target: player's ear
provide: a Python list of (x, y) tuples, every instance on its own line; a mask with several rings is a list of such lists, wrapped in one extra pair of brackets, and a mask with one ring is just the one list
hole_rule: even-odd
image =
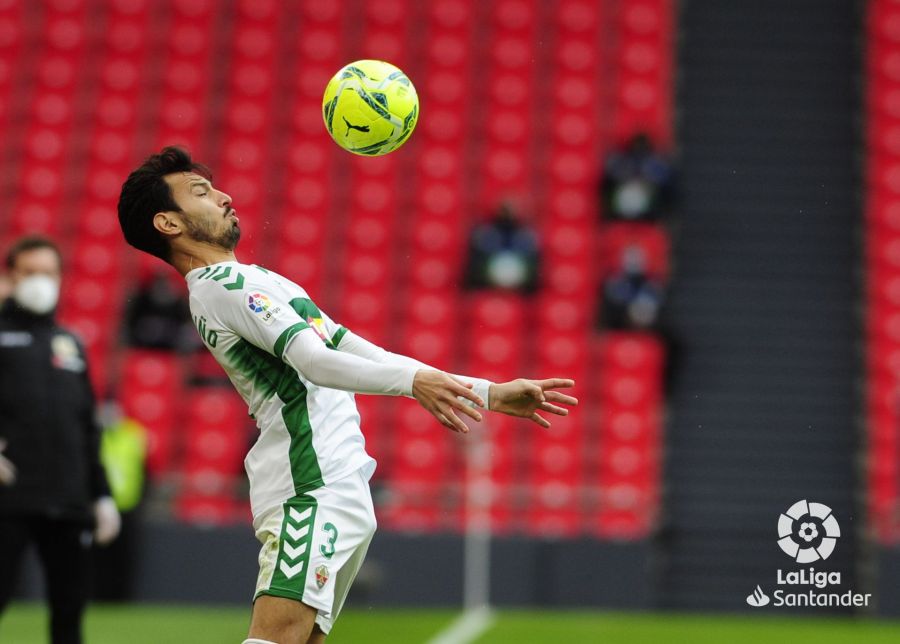
[(183, 231), (183, 225), (179, 218), (172, 212), (158, 212), (154, 215), (153, 222), (154, 228), (165, 236), (175, 236), (179, 234)]

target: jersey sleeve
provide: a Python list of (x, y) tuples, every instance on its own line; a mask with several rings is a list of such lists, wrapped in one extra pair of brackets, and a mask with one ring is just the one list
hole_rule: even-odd
[[(344, 328), (343, 343), (338, 349), (377, 363), (411, 367), (417, 369), (438, 370), (433, 367), (410, 357), (390, 352), (349, 331)], [(474, 391), (489, 409), (489, 396), (491, 381), (480, 378), (451, 374), (455, 378), (464, 382), (472, 382)], [(478, 406), (467, 398), (459, 397), (460, 401), (472, 407)]]

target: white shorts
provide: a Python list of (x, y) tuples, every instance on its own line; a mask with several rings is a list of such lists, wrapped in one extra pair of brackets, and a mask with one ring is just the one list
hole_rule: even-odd
[(316, 621), (324, 633), (328, 633), (340, 612), (350, 588), (361, 566), (376, 528), (376, 523), (366, 467), (331, 484), (290, 499), (281, 506), (268, 510), (255, 519), (253, 523), (257, 539), (263, 544), (259, 556), (259, 573), (254, 600), (261, 595), (269, 595), (297, 600), (318, 610)]

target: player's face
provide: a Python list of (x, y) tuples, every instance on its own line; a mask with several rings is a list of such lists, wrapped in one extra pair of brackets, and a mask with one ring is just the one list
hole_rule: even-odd
[(181, 210), (179, 214), (188, 235), (193, 240), (213, 244), (232, 251), (239, 241), (240, 235), (239, 221), (231, 204), (231, 197), (225, 193), (215, 189), (207, 179), (194, 173), (186, 172), (167, 175), (164, 180), (169, 184), (174, 198)]

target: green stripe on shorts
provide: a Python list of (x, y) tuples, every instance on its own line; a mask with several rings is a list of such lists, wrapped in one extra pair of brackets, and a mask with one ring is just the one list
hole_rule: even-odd
[(284, 515), (281, 530), (278, 556), (269, 589), (274, 594), (285, 595), (302, 601), (310, 557), (317, 505), (317, 499), (307, 495), (302, 495), (288, 500), (283, 506)]

